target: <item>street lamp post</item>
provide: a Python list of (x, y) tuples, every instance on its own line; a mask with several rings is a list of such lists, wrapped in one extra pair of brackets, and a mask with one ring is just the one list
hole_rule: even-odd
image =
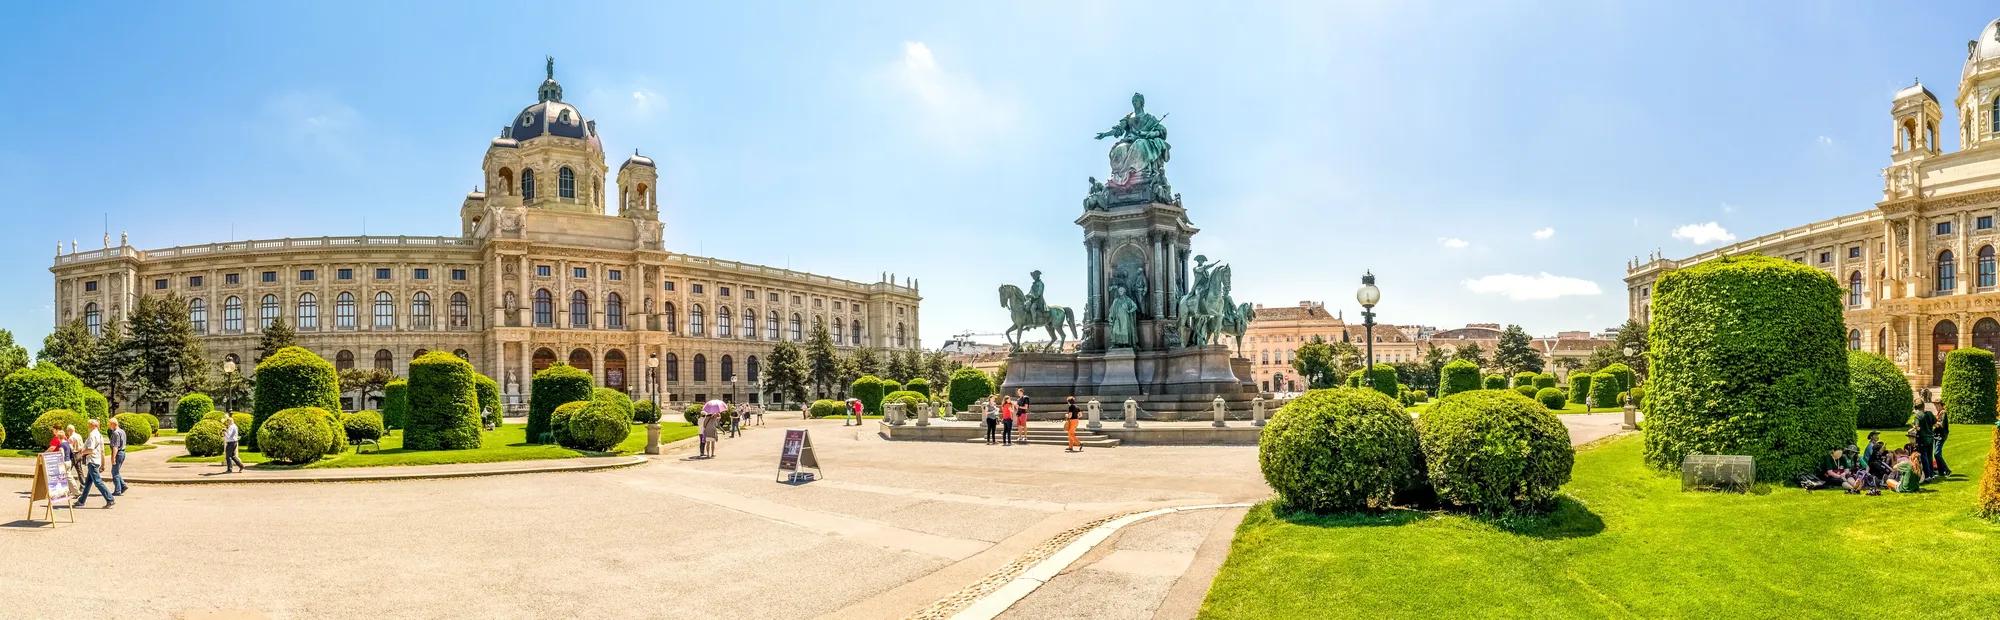
[(1364, 321), (1366, 345), (1366, 364), (1363, 377), (1372, 377), (1372, 371), (1374, 364), (1372, 331), (1375, 324), (1375, 315), (1371, 309), (1379, 302), (1381, 295), (1379, 290), (1375, 285), (1375, 278), (1370, 271), (1363, 273), (1362, 286), (1357, 292), (1356, 298), (1363, 308), (1362, 314)]
[(225, 387), (224, 391), (225, 395), (225, 415), (229, 415), (233, 414), (234, 377), (237, 367), (235, 360), (225, 359), (222, 366), (225, 375), (224, 380)]
[(657, 371), (659, 363), (658, 353), (651, 353), (648, 357), (646, 364), (648, 370), (647, 374), (648, 388), (651, 400), (657, 405), (660, 405), (658, 375)]

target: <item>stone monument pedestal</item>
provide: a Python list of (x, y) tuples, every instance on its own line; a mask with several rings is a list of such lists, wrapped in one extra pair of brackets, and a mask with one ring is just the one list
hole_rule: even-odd
[(1009, 356), (1007, 376), (1000, 393), (1011, 396), (1018, 387), (1035, 400), (1037, 406), (1030, 410), (1032, 419), (1056, 420), (1065, 413), (1058, 405), (1065, 397), (1074, 396), (1081, 402), (1092, 400), (1119, 402), (1130, 399), (1140, 404), (1139, 419), (1165, 421), (1213, 420), (1212, 401), (1223, 399), (1229, 419), (1248, 420), (1252, 418), (1251, 401), (1260, 395), (1253, 384), (1239, 374), (1239, 367), (1247, 372), (1248, 361), (1233, 358), (1226, 346), (1213, 346), (1151, 351), (1124, 349), (1070, 354), (1021, 352)]

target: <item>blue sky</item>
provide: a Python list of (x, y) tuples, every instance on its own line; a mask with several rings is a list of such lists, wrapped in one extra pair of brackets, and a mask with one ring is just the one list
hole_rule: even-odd
[(2000, 12), (1991, 3), (1467, 3), (1399, 2), (1255, 4), (1179, 2), (466, 4), (348, 2), (100, 5), (49, 3), (17, 6), (0, 65), (15, 114), (0, 145), (0, 174), (13, 224), (0, 231), (0, 323), (35, 348), (52, 323), (50, 262), (55, 240), (97, 247), (106, 219), (143, 249), (242, 238), (352, 234), (369, 234), (455, 235), (460, 197), (479, 182), (484, 145), (517, 110), (533, 101), (545, 54), (554, 55), (567, 98), (597, 121), (613, 165), (635, 147), (659, 161), (668, 249), (872, 281), (881, 270), (921, 278), (927, 346), (957, 331), (998, 332), (1007, 322), (993, 288), (1043, 269), (1052, 303), (1082, 306), (1083, 254), (1075, 219), (1087, 176), (1104, 177), (1106, 144), (1090, 138), (1124, 113), (1135, 90), (1168, 119), (1175, 156), (1167, 171), (1199, 228), (1195, 250), (1234, 265), (1236, 299), (1276, 305), (1319, 299), (1354, 316), (1352, 293), (1364, 268), (1380, 276), (1383, 322), (1457, 326), (1469, 322), (1519, 323), (1536, 333), (1609, 327), (1624, 320), (1623, 265), (1655, 248), (1677, 257), (1714, 247), (1714, 235), (1673, 235), (1685, 225), (1744, 238), (1872, 207), (1889, 150), (1889, 95), (1918, 76), (1950, 107), (1967, 41)]

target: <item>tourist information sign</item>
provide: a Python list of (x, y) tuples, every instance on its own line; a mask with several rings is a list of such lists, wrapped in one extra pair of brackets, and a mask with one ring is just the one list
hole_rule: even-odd
[[(815, 457), (807, 429), (799, 428), (791, 428), (786, 431), (780, 457), (778, 482), (804, 482), (823, 475)], [(806, 474), (801, 470), (808, 467), (814, 470), (812, 474)]]
[[(27, 519), (32, 520), (35, 503), (43, 503), (46, 507), (48, 520), (51, 524), (55, 523), (54, 513), (57, 508), (69, 508), (68, 497), (70, 482), (65, 460), (60, 452), (48, 452), (40, 455), (36, 462), (36, 470), (30, 496)], [(71, 510), (69, 520), (74, 523), (74, 512)]]

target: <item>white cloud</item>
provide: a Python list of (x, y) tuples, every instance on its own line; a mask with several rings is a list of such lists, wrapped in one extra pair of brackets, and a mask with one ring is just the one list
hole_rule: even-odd
[(631, 106), (636, 114), (643, 117), (648, 116), (658, 111), (663, 111), (666, 105), (664, 97), (657, 92), (646, 88), (638, 88), (630, 92)]
[(937, 142), (965, 151), (974, 151), (1014, 133), (1019, 113), (1013, 98), (994, 92), (961, 70), (955, 70), (942, 64), (928, 44), (921, 41), (904, 41), (902, 56), (887, 69), (889, 80), (915, 110), (920, 132)]
[(1831, 146), (1834, 144), (1834, 140), (1830, 137), (1822, 135), (1817, 137), (1816, 142), (1821, 146)]
[(1672, 237), (1699, 245), (1704, 245), (1721, 242), (1735, 241), (1736, 236), (1725, 229), (1715, 221), (1710, 221), (1705, 223), (1684, 225), (1677, 228), (1672, 232)]
[(1451, 249), (1463, 249), (1469, 247), (1469, 243), (1462, 239), (1454, 237), (1441, 237), (1436, 240), (1442, 246)]
[(1734, 206), (1727, 202), (1723, 202), (1720, 207), (1722, 211), (1726, 214), (1734, 213), (1737, 210)]
[(1533, 232), (1532, 235), (1535, 240), (1546, 240), (1552, 238), (1555, 234), (1556, 230), (1552, 227), (1544, 227)]
[(1554, 299), (1566, 296), (1593, 296), (1602, 294), (1600, 287), (1591, 281), (1542, 272), (1535, 275), (1528, 275), (1508, 273), (1489, 275), (1463, 281), (1464, 288), (1474, 293), (1485, 295), (1502, 295), (1513, 301), (1542, 300)]

